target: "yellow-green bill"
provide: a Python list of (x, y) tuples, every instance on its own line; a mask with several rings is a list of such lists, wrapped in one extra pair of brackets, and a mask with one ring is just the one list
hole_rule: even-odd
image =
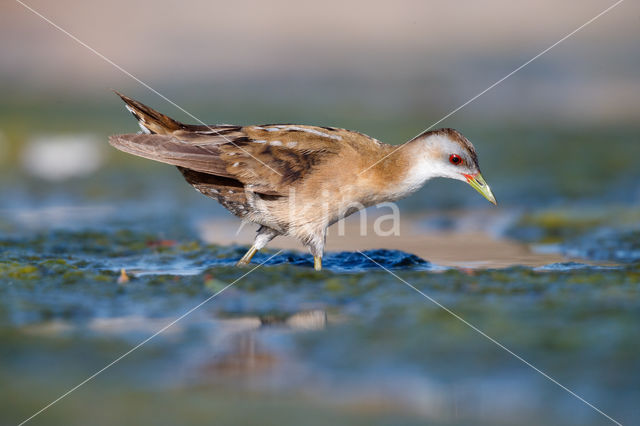
[(473, 175), (465, 175), (468, 183), (489, 201), (495, 205), (497, 205), (496, 200), (489, 186), (484, 179), (481, 174), (477, 173), (479, 174)]

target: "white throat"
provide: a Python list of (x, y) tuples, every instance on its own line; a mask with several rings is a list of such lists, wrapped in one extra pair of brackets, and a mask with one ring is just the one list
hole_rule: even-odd
[(416, 142), (413, 146), (408, 147), (405, 153), (411, 160), (411, 165), (407, 171), (404, 178), (398, 184), (395, 189), (398, 199), (406, 196), (418, 190), (429, 180), (436, 177), (446, 177), (460, 180), (460, 176), (456, 173), (452, 173), (451, 169), (448, 165), (439, 160), (440, 154), (443, 150), (447, 152), (454, 150), (455, 146), (448, 138), (437, 135), (429, 137), (429, 144), (425, 141)]
[(418, 161), (414, 162), (413, 166), (409, 169), (404, 179), (400, 183), (399, 188), (399, 192), (402, 193), (401, 197), (411, 194), (419, 189), (429, 180), (435, 177), (443, 177), (447, 175), (446, 171), (440, 165), (440, 164), (433, 161), (428, 161), (425, 155), (420, 155)]

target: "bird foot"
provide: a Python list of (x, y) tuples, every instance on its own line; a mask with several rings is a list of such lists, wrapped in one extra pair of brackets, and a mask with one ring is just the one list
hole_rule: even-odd
[(314, 268), (317, 272), (318, 271), (322, 270), (322, 257), (318, 256), (314, 256)]

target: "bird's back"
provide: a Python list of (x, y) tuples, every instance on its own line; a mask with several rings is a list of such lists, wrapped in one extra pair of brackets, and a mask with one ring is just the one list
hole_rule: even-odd
[(338, 174), (358, 169), (360, 160), (384, 154), (389, 146), (360, 133), (338, 128), (290, 124), (276, 124), (245, 126), (223, 125), (186, 125), (158, 112), (147, 106), (118, 93), (145, 133), (137, 134), (113, 135), (109, 142), (119, 150), (149, 159), (177, 166), (187, 181), (201, 193), (217, 200), (234, 214), (245, 218), (256, 209), (255, 196), (267, 202), (289, 196), (291, 188), (302, 189), (301, 193), (313, 194), (314, 189), (307, 185), (311, 180), (316, 182), (330, 180)]

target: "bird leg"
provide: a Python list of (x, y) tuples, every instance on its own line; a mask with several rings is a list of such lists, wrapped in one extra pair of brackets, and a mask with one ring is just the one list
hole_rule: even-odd
[(247, 251), (243, 257), (238, 261), (236, 265), (240, 266), (249, 264), (252, 258), (258, 250), (263, 248), (274, 238), (280, 233), (270, 228), (261, 225), (257, 232), (258, 233), (251, 248)]
[(316, 234), (311, 237), (306, 244), (314, 258), (314, 270), (318, 271), (322, 270), (322, 260), (326, 238), (326, 228), (325, 228), (317, 234)]
[(252, 245), (252, 246), (243, 256), (237, 263), (237, 266), (249, 264), (252, 258), (258, 250), (255, 245)]

